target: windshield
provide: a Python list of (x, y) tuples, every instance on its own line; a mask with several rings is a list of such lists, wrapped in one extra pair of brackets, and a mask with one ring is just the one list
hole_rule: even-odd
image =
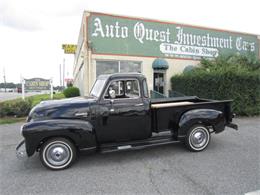
[(96, 81), (93, 87), (92, 88), (91, 92), (90, 93), (91, 96), (99, 97), (101, 94), (101, 93), (106, 81), (106, 79), (100, 79), (96, 80)]

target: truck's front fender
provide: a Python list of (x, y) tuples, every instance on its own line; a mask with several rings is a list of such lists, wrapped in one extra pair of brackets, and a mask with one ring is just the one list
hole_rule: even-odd
[(96, 146), (96, 140), (94, 131), (92, 126), (90, 122), (86, 121), (79, 120), (63, 119), (55, 119), (51, 120), (37, 121), (24, 124), (22, 128), (22, 134), (25, 138), (26, 150), (28, 156), (32, 156), (42, 142), (52, 137), (63, 137), (68, 139), (74, 143), (76, 147), (80, 149), (84, 148), (88, 148)]
[(196, 124), (202, 124), (206, 126), (211, 126), (216, 133), (218, 133), (224, 130), (225, 126), (225, 118), (223, 112), (217, 110), (211, 109), (193, 109), (183, 113), (179, 121), (179, 125), (178, 136), (180, 137), (184, 137), (191, 126), (195, 125)]

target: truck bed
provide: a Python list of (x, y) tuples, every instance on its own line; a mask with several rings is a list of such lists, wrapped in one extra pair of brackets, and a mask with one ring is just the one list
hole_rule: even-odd
[(195, 96), (186, 96), (188, 97), (169, 98), (159, 99), (155, 99), (151, 100), (152, 127), (152, 131), (158, 133), (158, 132), (167, 131), (171, 130), (178, 129), (179, 125), (178, 123), (182, 114), (190, 110), (197, 109), (212, 109), (221, 111), (224, 113), (226, 113), (227, 121), (229, 120), (230, 104), (231, 100), (227, 100), (221, 101), (216, 100), (202, 99)]
[(185, 96), (183, 97), (179, 97), (163, 98), (151, 99), (151, 104), (169, 103), (178, 102), (188, 101), (189, 102), (202, 102), (215, 101), (213, 100), (203, 99), (199, 98), (196, 96)]

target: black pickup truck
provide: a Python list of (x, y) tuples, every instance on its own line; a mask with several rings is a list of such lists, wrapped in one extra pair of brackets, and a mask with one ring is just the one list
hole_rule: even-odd
[(209, 145), (211, 133), (221, 133), (227, 126), (237, 129), (237, 125), (232, 123), (233, 114), (231, 110), (231, 100), (226, 100), (222, 101), (202, 99), (194, 96), (175, 98), (153, 99), (149, 99), (148, 89), (146, 79), (142, 74), (135, 73), (123, 74), (118, 73), (110, 75), (102, 75), (98, 77), (90, 93), (89, 97), (82, 97), (60, 100), (54, 100), (42, 102), (33, 108), (30, 113), (25, 124), (21, 128), (21, 134), (25, 139), (17, 146), (16, 151), (18, 157), (32, 156), (35, 152), (39, 152), (42, 164), (48, 168), (56, 170), (67, 168), (75, 161), (78, 151), (85, 150), (92, 150), (100, 152), (107, 152), (136, 149), (158, 145), (169, 144), (177, 142), (183, 142), (190, 151), (202, 151)]

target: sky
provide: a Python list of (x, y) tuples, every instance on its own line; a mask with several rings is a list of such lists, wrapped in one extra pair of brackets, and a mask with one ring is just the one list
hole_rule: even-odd
[(148, 18), (174, 22), (182, 23), (249, 33), (260, 35), (260, 0), (238, 0), (234, 1), (220, 0), (153, 0), (60, 0), (0, 0), (0, 83), (4, 81), (3, 77), (5, 72), (7, 82), (19, 83), (22, 77), (27, 78), (39, 77), (47, 79), (52, 78), (56, 87), (60, 83), (59, 72), (59, 67), (65, 58), (65, 78), (72, 78), (74, 55), (64, 54), (62, 48), (62, 44), (76, 44), (78, 39), (82, 16), (84, 10), (122, 15)]

